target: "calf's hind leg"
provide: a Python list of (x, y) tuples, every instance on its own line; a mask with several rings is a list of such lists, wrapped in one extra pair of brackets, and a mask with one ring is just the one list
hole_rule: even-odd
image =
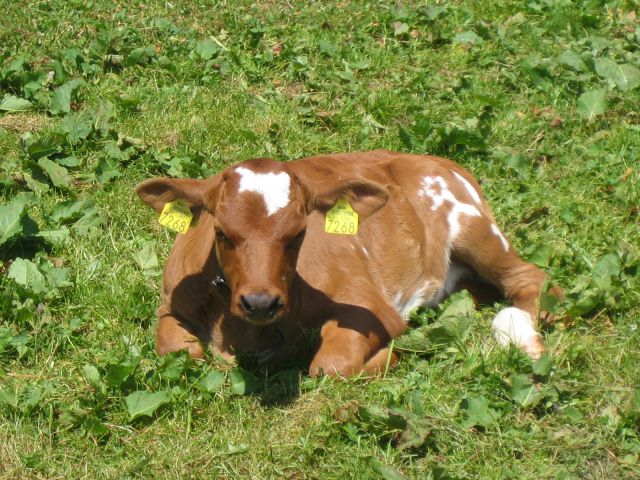
[[(547, 276), (544, 272), (534, 265), (522, 260), (491, 219), (481, 216), (471, 218), (463, 231), (455, 242), (453, 249), (453, 254), (483, 278), (500, 289), (513, 305), (500, 311), (494, 319), (492, 324), (496, 338), (502, 344), (513, 343), (530, 355), (534, 359), (538, 359), (545, 349), (543, 339), (537, 331), (539, 312), (539, 298)], [(560, 295), (559, 290), (552, 290), (553, 294)]]

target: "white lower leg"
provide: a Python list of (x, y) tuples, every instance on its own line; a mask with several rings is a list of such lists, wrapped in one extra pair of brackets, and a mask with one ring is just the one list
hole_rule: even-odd
[(492, 324), (496, 340), (502, 345), (507, 345), (513, 343), (527, 353), (532, 359), (538, 359), (545, 350), (541, 335), (535, 330), (533, 322), (529, 313), (515, 307), (510, 307), (502, 310), (495, 317)]

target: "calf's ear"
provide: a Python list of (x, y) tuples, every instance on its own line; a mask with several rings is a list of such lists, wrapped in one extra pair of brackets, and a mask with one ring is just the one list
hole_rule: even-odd
[(192, 208), (198, 208), (203, 206), (203, 193), (211, 186), (209, 180), (185, 179), (175, 179), (158, 177), (144, 181), (137, 185), (135, 189), (142, 201), (158, 212), (162, 211), (166, 203), (179, 199), (183, 200)]
[(359, 179), (355, 180), (348, 180), (332, 186), (328, 185), (320, 189), (314, 194), (309, 195), (311, 202), (310, 209), (316, 209), (325, 212), (331, 208), (341, 198), (347, 198), (351, 206), (358, 214), (363, 219), (371, 215), (384, 206), (388, 201), (390, 194), (387, 188), (378, 183), (368, 180)]

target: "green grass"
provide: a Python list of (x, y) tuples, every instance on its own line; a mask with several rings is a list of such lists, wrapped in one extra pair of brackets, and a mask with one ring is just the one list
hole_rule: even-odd
[[(640, 478), (640, 381), (636, 370), (640, 353), (640, 191), (640, 31), (636, 1), (354, 2), (211, 2), (204, 8), (194, 2), (0, 1), (3, 20), (0, 43), (0, 262), (0, 478), (482, 478), (590, 479)], [(152, 347), (162, 267), (174, 238), (132, 192), (137, 182), (154, 175), (207, 176), (243, 159), (265, 156), (288, 160), (316, 153), (382, 148), (439, 154), (460, 161), (480, 179), (499, 222), (525, 257), (544, 267), (565, 290), (568, 298), (556, 307), (560, 320), (545, 333), (551, 356), (533, 364), (516, 351), (499, 349), (491, 338), (490, 321), (498, 306), (472, 312), (464, 295), (454, 298), (447, 309), (415, 312), (415, 331), (396, 342), (404, 353), (400, 365), (379, 379), (313, 380), (295, 366), (278, 372), (248, 371), (213, 360), (191, 362), (181, 354), (158, 359)], [(150, 392), (150, 416), (135, 414), (135, 391)]]

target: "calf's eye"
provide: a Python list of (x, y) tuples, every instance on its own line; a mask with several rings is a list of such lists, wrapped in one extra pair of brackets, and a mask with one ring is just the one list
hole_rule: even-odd
[(215, 228), (216, 239), (223, 241), (229, 241), (229, 239), (222, 230), (218, 227)]

